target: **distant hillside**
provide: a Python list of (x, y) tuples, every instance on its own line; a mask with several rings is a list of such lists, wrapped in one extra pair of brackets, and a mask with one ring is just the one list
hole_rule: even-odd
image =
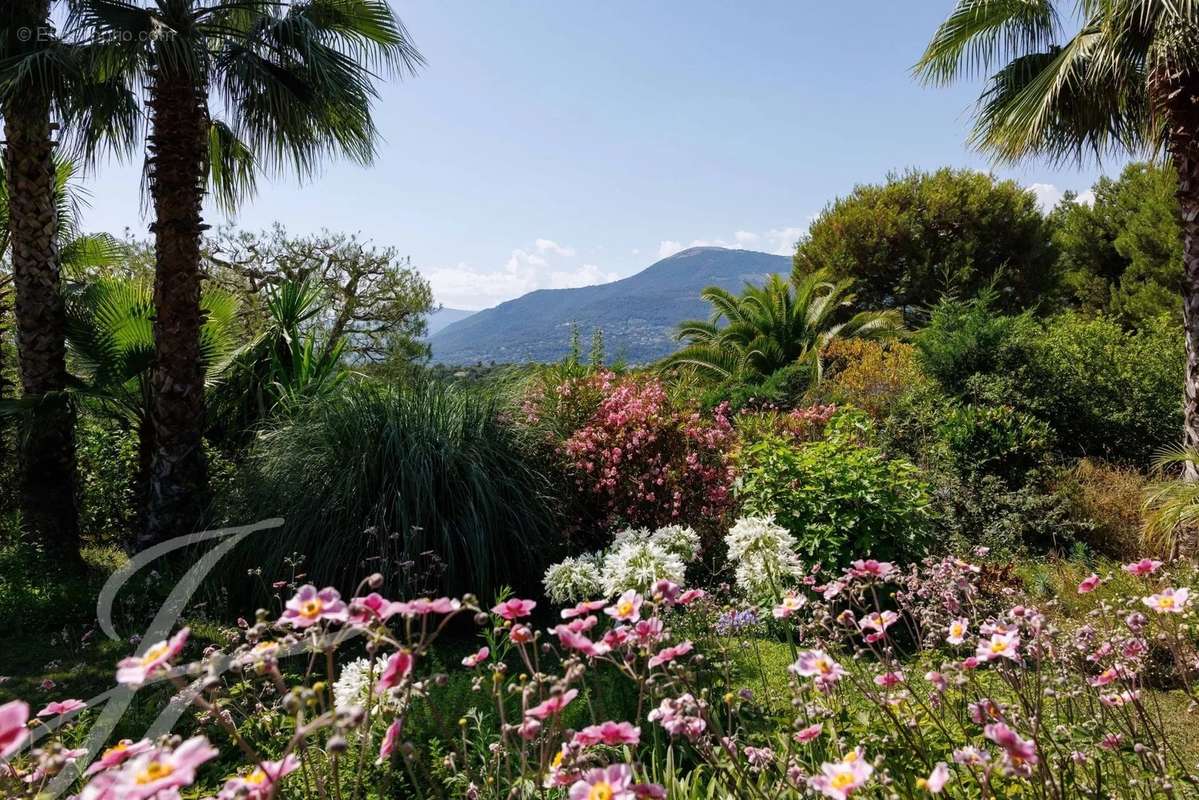
[(684, 319), (709, 316), (711, 308), (699, 298), (701, 290), (711, 284), (738, 291), (746, 282), (760, 283), (769, 273), (790, 273), (791, 258), (752, 251), (706, 247), (689, 249), (655, 263), (633, 276), (607, 284), (580, 288), (536, 291), (451, 324), (430, 338), (434, 363), (469, 364), (480, 362), (546, 362), (558, 360), (568, 352), (571, 324), (577, 324), (586, 344), (594, 328), (602, 329), (609, 358), (621, 355), (632, 363), (647, 363), (675, 351), (677, 344), (672, 336), (676, 325)]
[(473, 315), (476, 311), (450, 308), (442, 308), (429, 314), (427, 321), (427, 337), (431, 337), (450, 325)]

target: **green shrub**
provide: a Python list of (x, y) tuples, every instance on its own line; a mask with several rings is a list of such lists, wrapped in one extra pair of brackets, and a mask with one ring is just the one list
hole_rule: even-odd
[(832, 425), (828, 439), (799, 445), (793, 439), (772, 434), (744, 445), (739, 453), (739, 497), (744, 515), (771, 514), (798, 539), (802, 556), (830, 564), (844, 564), (848, 559), (868, 556), (914, 560), (924, 551), (928, 529), (928, 489), (913, 464), (899, 459), (887, 459), (878, 448), (858, 444), (850, 434)]
[(109, 419), (81, 413), (77, 422), (76, 435), (80, 493), (80, 531), (86, 538), (112, 541), (125, 539), (135, 528), (140, 501), (136, 485), (138, 466), (138, 445), (136, 436)]
[(1082, 459), (1062, 481), (1062, 491), (1068, 493), (1074, 505), (1076, 515), (1093, 523), (1095, 528), (1087, 536), (1087, 544), (1097, 552), (1114, 559), (1128, 561), (1152, 554), (1142, 541), (1142, 505), (1149, 480), (1144, 475), (1133, 469), (1113, 466), (1089, 459)]
[(966, 405), (953, 408), (943, 417), (937, 430), (950, 466), (957, 474), (970, 477), (992, 475), (1004, 481), (1007, 486), (1015, 488), (1025, 485), (1051, 458), (1050, 445), (1052, 433), (1045, 423), (1028, 414), (1006, 407)]
[(506, 583), (519, 591), (536, 590), (545, 564), (555, 556), (559, 500), (522, 428), (513, 424), (494, 395), (434, 382), (420, 382), (405, 386), (354, 385), (339, 396), (315, 403), (294, 418), (264, 432), (248, 456), (236, 522), (279, 515), (287, 520), (280, 534), (259, 541), (259, 552), (242, 553), (241, 568), (260, 565), (266, 581), (286, 576), (284, 562), (290, 553), (303, 553), (308, 580), (330, 582), (349, 589), (363, 575), (376, 570), (388, 577), (391, 592), (414, 588), (397, 584), (398, 576), (408, 576), (413, 583), (430, 576), (412, 576), (413, 563), (429, 552), (445, 570), (433, 583), (449, 593), (477, 592), (486, 597)]

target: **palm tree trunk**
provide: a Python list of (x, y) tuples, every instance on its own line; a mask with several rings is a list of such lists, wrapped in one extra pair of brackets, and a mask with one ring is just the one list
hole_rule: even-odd
[(154, 290), (155, 361), (152, 374), (154, 446), (150, 470), (149, 505), (140, 546), (145, 546), (195, 530), (207, 501), (207, 467), (203, 448), (204, 378), (200, 362), (201, 292), (200, 251), (204, 227), (201, 214), (207, 163), (208, 111), (204, 79), (177, 65), (160, 62), (153, 76), (148, 105), (151, 123), (149, 170), (150, 188), (156, 217), (154, 224), (156, 266)]
[[(1177, 196), (1180, 203), (1183, 243), (1183, 315), (1186, 344), (1186, 364), (1184, 382), (1184, 445), (1190, 448), (1199, 448), (1199, 75), (1183, 74), (1174, 78), (1165, 102), (1170, 129), (1170, 152), (1178, 178)], [(1199, 480), (1199, 465), (1188, 463), (1185, 473), (1186, 480)]]
[[(54, 199), (55, 180), (49, 99), (38, 92), (8, 99), (3, 110), (6, 142), (5, 161), (8, 186), (18, 359), (23, 395), (40, 397), (64, 390), (67, 381), (64, 308), (60, 288), (60, 267), (56, 241), (57, 217)], [(56, 559), (69, 564), (78, 562), (79, 537), (76, 480), (74, 411), (61, 398), (40, 403), (32, 411), (29, 427), (21, 442), (21, 504), (23, 528)], [(48, 24), (49, 0), (9, 0), (13, 21), (33, 31)]]

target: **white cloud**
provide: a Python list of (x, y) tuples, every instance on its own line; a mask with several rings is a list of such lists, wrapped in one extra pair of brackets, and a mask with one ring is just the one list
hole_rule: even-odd
[(1047, 212), (1053, 209), (1061, 200), (1064, 193), (1059, 188), (1052, 184), (1044, 183), (1034, 183), (1027, 188), (1036, 196), (1038, 204), (1043, 212)]
[(538, 238), (535, 243), (537, 250), (542, 253), (548, 252), (557, 255), (567, 257), (573, 257), (576, 253), (573, 248), (561, 246), (556, 242), (552, 240), (543, 238)]
[(659, 243), (658, 254), (660, 258), (666, 258), (679, 252), (685, 248), (680, 242), (668, 240), (664, 240)]
[(1083, 205), (1092, 206), (1094, 205), (1096, 198), (1095, 194), (1093, 190), (1088, 190), (1079, 194), (1076, 198), (1076, 202)]
[[(663, 240), (659, 243), (658, 254), (660, 258), (666, 258), (690, 247), (720, 247), (732, 249), (740, 249), (757, 250), (779, 255), (789, 256), (794, 252), (795, 244), (808, 231), (808, 225), (801, 226), (789, 226), (772, 228), (762, 232), (739, 230), (734, 233), (730, 240), (722, 238), (695, 239), (685, 246), (679, 241)], [(808, 223), (815, 219), (814, 215), (809, 219)]]
[(619, 278), (618, 274), (603, 270), (599, 265), (562, 263), (575, 257), (575, 250), (547, 239), (536, 239), (532, 247), (513, 249), (500, 269), (479, 269), (465, 263), (422, 270), (432, 287), (436, 301), (448, 307), (470, 309), (487, 308), (538, 289), (572, 288), (610, 282)]

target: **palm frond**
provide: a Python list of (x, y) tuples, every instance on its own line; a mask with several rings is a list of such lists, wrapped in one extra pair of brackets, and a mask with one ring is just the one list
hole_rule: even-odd
[(1060, 23), (1054, 3), (1050, 0), (960, 0), (939, 28), (914, 68), (915, 74), (927, 83), (944, 84), (961, 77), (971, 78), (990, 70), (998, 64), (1052, 46), (1059, 31)]

